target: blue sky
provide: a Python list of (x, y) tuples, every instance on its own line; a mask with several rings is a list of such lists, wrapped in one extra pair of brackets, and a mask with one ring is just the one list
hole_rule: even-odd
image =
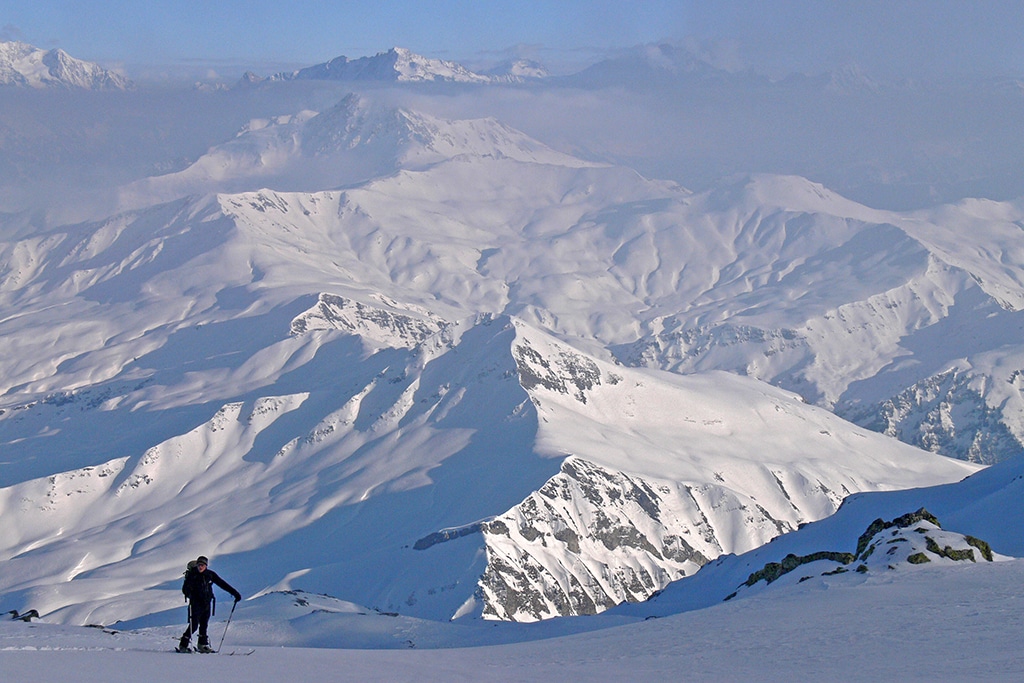
[(428, 56), (451, 59), (472, 65), (498, 61), (510, 54), (533, 57), (557, 70), (588, 64), (622, 48), (663, 40), (698, 46), (727, 65), (777, 74), (790, 71), (818, 72), (853, 62), (880, 76), (972, 71), (1024, 72), (1024, 54), (1019, 36), (1024, 35), (1024, 12), (1020, 0), (717, 0), (645, 0), (641, 2), (602, 0), (476, 0), (395, 0), (314, 2), (307, 0), (103, 0), (0, 0), (0, 39), (25, 41), (44, 48), (59, 47), (81, 58), (132, 71), (155, 65), (233, 71), (243, 68), (262, 70), (318, 63), (340, 55), (355, 57), (373, 54), (398, 45)]

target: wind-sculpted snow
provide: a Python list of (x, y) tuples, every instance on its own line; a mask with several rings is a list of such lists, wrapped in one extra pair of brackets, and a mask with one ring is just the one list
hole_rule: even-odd
[[(779, 533), (832, 512), (847, 493), (960, 478), (967, 468), (850, 426), (828, 413), (803, 405), (794, 397), (742, 378), (692, 378), (612, 367), (517, 321), (486, 318), (442, 330), (410, 349), (407, 337), (356, 336), (326, 329), (281, 337), (277, 376), (225, 403), (204, 401), (207, 417), (193, 428), (123, 456), (0, 489), (4, 520), (0, 588), (9, 600), (69, 623), (103, 622), (172, 607), (181, 596), (168, 581), (199, 547), (230, 575), (244, 567), (246, 591), (297, 587), (330, 593), (381, 609), (435, 619), (477, 613), (522, 620), (597, 610), (627, 599), (640, 599), (719, 553), (752, 547)], [(46, 408), (64, 411), (69, 426), (107, 411), (158, 420), (193, 379), (158, 373), (151, 382), (92, 408), (71, 401)], [(573, 558), (608, 582), (581, 581), (575, 608), (499, 609), (551, 592), (552, 581)], [(548, 564), (502, 603), (487, 592), (493, 577), (537, 568), (527, 562), (510, 569), (507, 559), (543, 543), (553, 533)], [(527, 502), (558, 499), (558, 516), (529, 515)], [(27, 433), (20, 447), (29, 450), (70, 440)], [(350, 309), (367, 315), (359, 329), (382, 329), (372, 307)], [(510, 536), (497, 542), (499, 523), (529, 518), (529, 524), (509, 524)], [(140, 446), (155, 433), (141, 428), (134, 438)], [(108, 600), (110, 582), (119, 585), (117, 601)], [(545, 383), (525, 381), (547, 368)]]
[[(39, 228), (31, 217), (0, 217), (14, 226), (0, 241), (0, 497), (4, 521), (0, 595), (64, 622), (107, 621), (173, 607), (181, 598), (172, 580), (197, 552), (216, 557), (227, 575), (244, 568), (249, 588), (321, 590), (381, 610), (439, 619), (466, 614), (523, 620), (599, 611), (620, 601), (642, 599), (722, 553), (743, 552), (801, 524), (828, 516), (851, 493), (951, 482), (976, 469), (865, 431), (800, 398), (876, 421), (878, 407), (956, 366), (967, 379), (952, 381), (924, 445), (987, 461), (1004, 457), (1020, 437), (1019, 267), (1014, 205), (964, 205), (925, 215), (869, 210), (800, 178), (756, 176), (696, 194), (623, 168), (587, 163), (547, 148), (492, 120), (447, 121), (350, 97), (318, 116), (309, 111), (257, 122), (183, 171), (125, 189), (130, 209), (96, 221)], [(913, 401), (894, 402), (884, 429), (896, 433), (916, 419)], [(957, 243), (955, 224), (960, 218), (977, 229)], [(952, 405), (969, 397), (972, 411)]]
[[(446, 121), (350, 96), (328, 111), (254, 123), (234, 141), (215, 149), (186, 171), (147, 181), (129, 192), (141, 197), (177, 196), (213, 185), (227, 188), (266, 183), (284, 188), (333, 186), (363, 176), (375, 179), (344, 192), (284, 193), (262, 190), (221, 200), (234, 219), (290, 252), (333, 254), (333, 259), (289, 276), (293, 283), (309, 277), (342, 278), (449, 317), (486, 313), (515, 315), (592, 348), (605, 348), (627, 364), (687, 372), (718, 369), (747, 374), (799, 392), (804, 398), (944, 454), (990, 463), (1016, 454), (1024, 441), (1024, 399), (1012, 380), (1024, 367), (1018, 359), (1024, 254), (1017, 245), (1021, 212), (1015, 205), (979, 201), (910, 214), (870, 210), (803, 179), (761, 176), (730, 182), (697, 196), (669, 184), (648, 181), (620, 168), (598, 167), (552, 151), (491, 120)], [(925, 439), (914, 436), (925, 417), (891, 410), (881, 423), (876, 417), (906, 392), (966, 364), (970, 369), (978, 410), (953, 410)], [(203, 168), (218, 169), (213, 180)]]

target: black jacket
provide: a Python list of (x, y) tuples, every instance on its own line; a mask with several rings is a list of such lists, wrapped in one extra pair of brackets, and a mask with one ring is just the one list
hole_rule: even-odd
[(213, 583), (233, 596), (236, 602), (241, 599), (239, 592), (222, 579), (212, 570), (208, 568), (201, 573), (196, 567), (192, 567), (187, 570), (183, 583), (182, 591), (185, 596), (194, 606), (208, 606), (214, 600)]

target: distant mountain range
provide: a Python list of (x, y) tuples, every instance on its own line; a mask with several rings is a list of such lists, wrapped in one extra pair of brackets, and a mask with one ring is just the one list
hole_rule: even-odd
[(291, 72), (279, 73), (270, 80), (307, 80), (374, 81), (411, 83), (426, 82), (481, 83), (502, 83), (517, 82), (545, 77), (548, 73), (540, 64), (526, 60), (512, 60), (483, 74), (476, 73), (454, 62), (424, 57), (400, 46), (372, 56), (352, 59), (341, 56), (320, 64)]
[(43, 50), (21, 42), (0, 42), (0, 85), (45, 88), (57, 87), (96, 90), (124, 90), (132, 87), (132, 83), (127, 79), (94, 63), (75, 59), (61, 49)]

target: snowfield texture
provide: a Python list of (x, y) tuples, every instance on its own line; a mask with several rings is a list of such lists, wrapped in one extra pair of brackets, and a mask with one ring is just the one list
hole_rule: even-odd
[[(986, 464), (1013, 458), (1024, 440), (1020, 311), (1024, 303), (1019, 203), (972, 201), (909, 214), (871, 209), (796, 176), (747, 175), (700, 193), (553, 149), (492, 118), (449, 119), (351, 94), (327, 106), (255, 119), (178, 170), (125, 183), (73, 223), (34, 213), (0, 214), (0, 512), (0, 593), (11, 610), (36, 609), (53, 623), (112, 623), (181, 606), (178, 577), (187, 560), (203, 552), (249, 596), (296, 590), (327, 593), (380, 612), (433, 620), (469, 617), (522, 621), (595, 613), (647, 598), (723, 555), (746, 553), (803, 524), (830, 516), (848, 495), (957, 482)], [(392, 54), (410, 79), (422, 64), (396, 49)]]
[[(594, 617), (551, 620), (537, 624), (426, 621), (380, 612), (328, 596), (296, 591), (269, 592), (240, 603), (228, 630), (220, 614), (210, 626), (215, 641), (224, 636), (223, 655), (181, 656), (169, 652), (180, 632), (182, 608), (101, 629), (54, 624), (45, 619), (0, 621), (0, 646), (6, 673), (21, 678), (41, 669), (84, 681), (179, 680), (184, 675), (215, 676), (226, 681), (342, 669), (369, 681), (411, 677), (420, 680), (544, 680), (564, 674), (598, 680), (622, 680), (641, 670), (654, 680), (672, 680), (680, 670), (692, 670), (695, 681), (774, 678), (869, 681), (894, 678), (919, 679), (941, 676), (955, 680), (1012, 680), (1024, 671), (1016, 645), (1024, 624), (1016, 605), (1023, 563), (993, 552), (991, 563), (979, 551), (985, 539), (997, 540), (996, 548), (1021, 555), (1019, 507), (1005, 505), (1021, 496), (1021, 464), (1005, 463), (949, 486), (856, 496), (833, 517), (805, 527), (759, 549), (707, 565), (696, 577), (679, 581), (650, 603), (624, 606)], [(810, 558), (825, 547), (863, 553), (875, 545), (860, 571), (835, 572), (836, 564)], [(812, 559), (770, 581), (752, 575), (770, 560), (789, 567), (786, 557)], [(924, 502), (944, 513), (941, 518), (889, 511)], [(933, 543), (941, 552), (970, 551), (973, 559), (950, 559), (928, 549)], [(911, 549), (930, 558), (925, 564), (894, 560), (894, 555), (912, 557)], [(879, 510), (887, 518), (868, 521)], [(979, 535), (970, 540), (958, 528)]]

